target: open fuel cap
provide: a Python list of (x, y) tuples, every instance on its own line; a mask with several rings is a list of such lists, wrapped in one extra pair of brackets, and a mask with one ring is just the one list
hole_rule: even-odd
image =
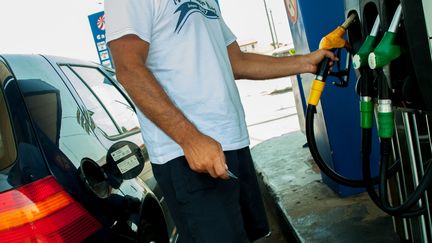
[(134, 178), (138, 176), (144, 168), (145, 160), (141, 150), (137, 145), (131, 142), (127, 141), (120, 141), (111, 146), (107, 153), (106, 160), (107, 164), (103, 166), (104, 170), (108, 177), (110, 184), (115, 188), (119, 188), (124, 179), (125, 180)]

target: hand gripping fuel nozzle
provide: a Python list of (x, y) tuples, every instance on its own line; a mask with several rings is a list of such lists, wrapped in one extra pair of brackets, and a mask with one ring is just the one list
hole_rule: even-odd
[[(346, 20), (343, 24), (339, 26), (334, 30), (321, 39), (319, 47), (321, 49), (331, 50), (340, 53), (340, 49), (351, 49), (351, 47), (347, 40), (344, 39), (344, 36), (349, 26), (357, 19), (357, 15), (353, 12)], [(319, 103), (320, 97), (324, 89), (326, 79), (329, 74), (330, 64), (330, 58), (325, 58), (318, 66), (318, 70), (309, 95), (308, 104), (316, 106)], [(348, 82), (347, 80), (342, 80), (341, 76), (348, 76), (349, 68), (347, 70), (343, 70), (336, 73), (330, 73), (332, 75), (337, 77), (341, 79), (341, 83), (335, 83), (336, 86), (345, 87), (347, 86)]]

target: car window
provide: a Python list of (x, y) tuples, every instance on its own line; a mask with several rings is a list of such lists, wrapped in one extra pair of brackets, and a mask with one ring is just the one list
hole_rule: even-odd
[(89, 112), (88, 113), (92, 119), (96, 124), (96, 126), (100, 129), (108, 136), (113, 136), (119, 134), (119, 130), (110, 116), (106, 109), (101, 104), (93, 93), (89, 89), (70, 68), (66, 66), (61, 66), (61, 68), (70, 81), (85, 104), (86, 107)]
[[(118, 89), (114, 86), (109, 78), (104, 75), (101, 71), (96, 68), (77, 66), (70, 66), (85, 83), (96, 98), (101, 104), (103, 108), (113, 120), (120, 134), (135, 131), (139, 131), (139, 123), (134, 108)], [(98, 122), (95, 117), (95, 122), (98, 126)]]
[(78, 74), (87, 84), (98, 97), (119, 126), (122, 132), (128, 132), (133, 131), (139, 129), (138, 120), (134, 109), (127, 99), (123, 95), (101, 71), (95, 68), (86, 67), (72, 66), (72, 69), (78, 73)]
[[(4, 97), (3, 93), (0, 88), (0, 170), (4, 169), (10, 166), (16, 159), (17, 154), (16, 151), (16, 147), (14, 137), (12, 131), (11, 123)], [(7, 81), (13, 77), (5, 65), (0, 61), (0, 85), (5, 86)]]

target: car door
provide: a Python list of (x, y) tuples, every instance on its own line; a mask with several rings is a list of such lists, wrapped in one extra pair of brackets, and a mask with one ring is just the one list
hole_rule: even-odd
[[(68, 63), (59, 63), (58, 65), (67, 78), (81, 100), (85, 108), (85, 112), (91, 119), (91, 128), (98, 137), (102, 143), (109, 147), (114, 143), (120, 141), (128, 141), (138, 145), (147, 161), (140, 175), (132, 180), (124, 180), (119, 189), (126, 195), (138, 197), (143, 196), (145, 193), (154, 195), (152, 197), (160, 203), (165, 213), (167, 226), (171, 231), (174, 227), (172, 220), (168, 215), (166, 206), (161, 192), (153, 175), (150, 162), (143, 142), (138, 120), (134, 106), (122, 87), (117, 82), (114, 78), (114, 73), (99, 66), (87, 65)], [(143, 214), (147, 214), (144, 209)]]
[[(92, 124), (95, 124), (93, 128), (99, 139), (107, 148), (117, 141), (129, 141), (140, 147), (145, 158), (148, 160), (147, 152), (144, 145), (134, 105), (124, 91), (114, 78), (112, 71), (105, 71), (102, 67), (97, 66), (67, 63), (59, 63), (58, 65), (76, 91), (86, 108), (86, 113), (90, 115)], [(147, 161), (141, 174), (140, 177), (152, 192), (156, 189), (155, 193), (160, 194), (151, 170), (151, 163)], [(131, 194), (133, 190), (130, 185), (121, 188)]]

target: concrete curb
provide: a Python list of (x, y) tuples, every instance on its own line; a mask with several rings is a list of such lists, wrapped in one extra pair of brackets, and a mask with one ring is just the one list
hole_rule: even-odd
[(268, 140), (255, 146), (251, 150), (257, 172), (262, 177), (262, 181), (269, 194), (288, 225), (292, 235), (291, 239), (295, 239), (299, 242), (348, 242), (352, 243), (359, 242), (399, 242), (398, 237), (393, 229), (392, 218), (381, 211), (372, 203), (366, 193), (348, 197), (341, 198), (322, 182), (319, 170), (315, 165), (307, 148), (302, 148), (306, 141), (305, 135), (298, 131)]

